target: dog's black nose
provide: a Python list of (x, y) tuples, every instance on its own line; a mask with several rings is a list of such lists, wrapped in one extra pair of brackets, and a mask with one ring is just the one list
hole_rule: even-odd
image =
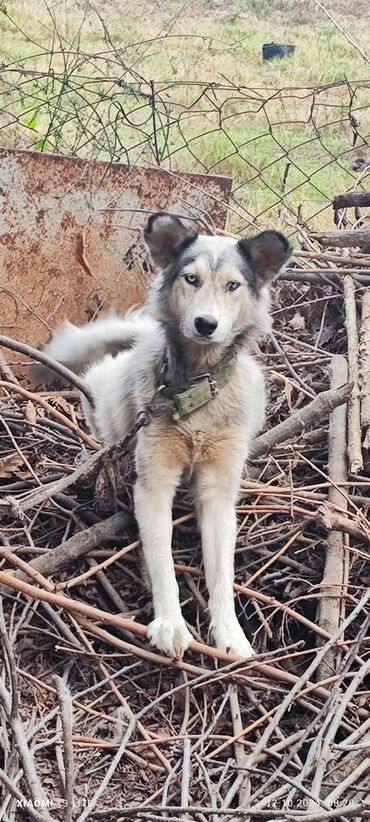
[(218, 323), (215, 319), (209, 316), (199, 316), (201, 317), (196, 317), (195, 322), (195, 327), (198, 333), (206, 337), (210, 337), (213, 333), (217, 327)]

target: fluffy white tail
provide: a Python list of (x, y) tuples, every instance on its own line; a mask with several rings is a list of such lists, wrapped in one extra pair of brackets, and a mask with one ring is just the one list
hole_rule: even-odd
[[(44, 352), (77, 374), (84, 372), (88, 366), (100, 360), (107, 354), (115, 355), (120, 351), (132, 347), (138, 339), (150, 330), (153, 322), (149, 316), (140, 310), (130, 311), (123, 318), (112, 314), (98, 319), (81, 327), (76, 326), (67, 320), (58, 328), (54, 331), (51, 338), (44, 348)], [(42, 365), (37, 365), (34, 370), (34, 379), (45, 384), (59, 380), (54, 371)]]

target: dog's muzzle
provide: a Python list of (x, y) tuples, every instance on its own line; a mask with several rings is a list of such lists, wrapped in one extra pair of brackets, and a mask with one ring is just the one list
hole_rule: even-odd
[(217, 320), (210, 316), (206, 315), (207, 316), (200, 316), (195, 318), (194, 325), (197, 332), (201, 335), (207, 338), (210, 338), (216, 329), (218, 324)]

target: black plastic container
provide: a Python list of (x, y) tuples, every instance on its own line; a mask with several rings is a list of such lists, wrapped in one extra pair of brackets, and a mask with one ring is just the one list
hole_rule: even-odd
[(287, 44), (280, 44), (272, 42), (273, 43), (263, 44), (262, 48), (263, 60), (268, 60), (273, 59), (277, 57), (281, 58), (289, 56), (292, 56), (295, 50), (295, 46)]

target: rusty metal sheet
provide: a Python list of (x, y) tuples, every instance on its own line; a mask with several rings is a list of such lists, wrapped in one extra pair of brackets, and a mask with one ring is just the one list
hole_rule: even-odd
[(67, 316), (74, 322), (84, 322), (102, 308), (114, 307), (121, 311), (143, 299), (150, 277), (144, 250), (140, 248), (140, 232), (149, 212), (161, 210), (198, 218), (205, 224), (221, 228), (225, 225), (227, 202), (231, 187), (231, 178), (187, 173), (172, 173), (161, 169), (136, 167), (43, 154), (21, 150), (0, 149), (0, 332), (34, 345), (44, 342), (50, 329)]

